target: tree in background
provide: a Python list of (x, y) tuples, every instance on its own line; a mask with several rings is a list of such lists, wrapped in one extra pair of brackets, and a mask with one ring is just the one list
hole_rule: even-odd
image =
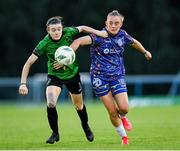
[[(0, 42), (1, 55), (0, 64), (0, 76), (20, 76), (21, 68), (24, 63), (26, 58), (29, 56), (39, 40), (46, 34), (43, 30), (44, 28), (44, 24), (49, 17), (57, 15), (60, 15), (64, 17), (64, 24), (68, 26), (76, 26), (80, 24), (85, 24), (93, 27), (99, 29), (103, 28), (104, 24), (101, 23), (106, 19), (102, 18), (110, 11), (116, 9), (125, 16), (125, 22), (123, 28), (142, 41), (147, 49), (152, 52), (153, 56), (151, 63), (146, 64), (145, 60), (131, 49), (129, 47), (125, 54), (125, 63), (127, 67), (127, 74), (174, 74), (180, 71), (180, 65), (179, 61), (180, 51), (180, 44), (178, 41), (180, 34), (180, 21), (180, 7), (176, 1), (166, 0), (152, 0), (148, 1), (140, 0), (125, 0), (127, 1), (119, 0), (115, 0), (111, 1), (107, 0), (90, 1), (86, 0), (70, 0), (66, 1), (44, 0), (33, 0), (29, 1), (17, 0), (12, 1), (10, 0), (0, 0)], [(88, 64), (90, 59), (88, 51), (79, 50), (82, 52), (77, 54), (80, 64), (80, 70), (88, 72), (89, 68)], [(42, 72), (46, 72), (46, 68), (39, 69), (40, 65), (33, 67), (32, 74), (38, 71)], [(46, 62), (42, 59), (38, 64), (43, 64)], [(80, 48), (84, 50), (89, 48)], [(87, 64), (83, 63), (87, 61)]]

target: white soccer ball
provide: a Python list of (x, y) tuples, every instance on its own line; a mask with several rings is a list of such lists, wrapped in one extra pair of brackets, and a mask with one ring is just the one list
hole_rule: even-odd
[(62, 46), (58, 48), (55, 52), (55, 60), (61, 65), (71, 65), (75, 60), (75, 56), (76, 58), (74, 50), (70, 47), (68, 46)]

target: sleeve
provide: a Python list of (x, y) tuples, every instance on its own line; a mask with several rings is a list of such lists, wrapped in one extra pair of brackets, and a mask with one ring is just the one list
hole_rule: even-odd
[(45, 49), (47, 44), (46, 39), (45, 41), (44, 39), (40, 41), (33, 51), (33, 55), (34, 54), (39, 57), (43, 55), (44, 54), (46, 49)]
[[(100, 37), (95, 34), (90, 34), (90, 37), (92, 41), (93, 46), (94, 45), (100, 45), (100, 43), (102, 43), (104, 38)], [(103, 28), (102, 31), (105, 31), (107, 29)]]
[(79, 31), (78, 28), (74, 27), (65, 27), (63, 32), (68, 33), (68, 35), (72, 37), (73, 39), (78, 33), (79, 35)]
[(94, 34), (90, 34), (90, 38), (91, 38), (93, 46), (94, 45), (96, 45), (100, 43), (99, 38)]
[(126, 45), (130, 45), (133, 44), (134, 40), (133, 42), (133, 37), (131, 37), (125, 30), (124, 32), (124, 41)]

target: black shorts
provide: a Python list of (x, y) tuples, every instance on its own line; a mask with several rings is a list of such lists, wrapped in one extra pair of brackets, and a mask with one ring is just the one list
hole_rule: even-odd
[(47, 81), (46, 86), (48, 86), (52, 85), (60, 87), (62, 90), (64, 84), (67, 87), (68, 91), (72, 93), (73, 94), (80, 94), (82, 91), (82, 87), (80, 78), (80, 74), (78, 72), (75, 76), (70, 79), (66, 80), (63, 80), (56, 77), (57, 76), (48, 75), (48, 77)]

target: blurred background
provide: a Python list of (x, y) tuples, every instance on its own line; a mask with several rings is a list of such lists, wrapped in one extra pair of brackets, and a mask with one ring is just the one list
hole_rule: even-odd
[[(159, 102), (168, 98), (165, 103), (179, 103), (180, 87), (180, 41), (180, 6), (177, 0), (151, 0), (147, 1), (141, 0), (72, 0), (65, 1), (51, 0), (33, 0), (29, 1), (19, 0), (0, 0), (0, 48), (1, 52), (0, 59), (0, 102), (21, 102), (25, 99), (31, 102), (42, 102), (45, 98), (45, 85), (47, 68), (46, 67), (46, 58), (42, 57), (32, 66), (29, 77), (28, 84), (30, 91), (29, 95), (24, 97), (19, 96), (18, 92), (18, 88), (20, 81), (21, 70), (26, 60), (30, 55), (35, 47), (42, 38), (47, 34), (45, 25), (48, 18), (59, 15), (63, 17), (64, 26), (70, 26), (87, 25), (97, 29), (102, 29), (108, 13), (113, 10), (117, 10), (125, 16), (125, 21), (123, 27), (131, 36), (137, 39), (142, 43), (144, 47), (152, 53), (153, 57), (152, 61), (147, 61), (142, 54), (127, 46), (125, 53), (125, 62), (128, 88), (129, 92), (129, 96), (133, 98), (132, 102), (139, 104), (136, 100), (140, 98), (147, 103), (153, 104), (159, 97), (161, 98)], [(88, 75), (90, 64), (89, 47), (83, 47), (78, 51), (77, 56), (79, 61), (84, 91), (84, 96), (86, 100), (92, 100), (96, 101), (92, 91)], [(65, 89), (61, 96), (62, 101), (67, 99), (66, 89)]]

